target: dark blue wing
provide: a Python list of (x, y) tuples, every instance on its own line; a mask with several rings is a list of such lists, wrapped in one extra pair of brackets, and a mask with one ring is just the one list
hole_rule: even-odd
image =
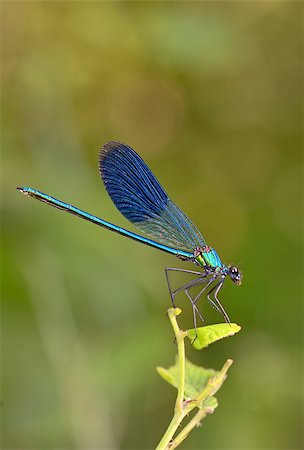
[(146, 164), (133, 149), (122, 143), (112, 141), (105, 144), (100, 151), (99, 160), (99, 170), (107, 191), (118, 210), (139, 229), (157, 241), (169, 246), (192, 253), (195, 248), (206, 244), (201, 234), (179, 207), (173, 203)]

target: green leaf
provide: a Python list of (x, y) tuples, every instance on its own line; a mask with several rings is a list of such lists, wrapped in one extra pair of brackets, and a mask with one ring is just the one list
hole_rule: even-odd
[[(197, 366), (186, 360), (185, 365), (185, 381), (184, 400), (188, 401), (191, 400), (195, 400), (207, 384), (209, 379), (220, 373), (212, 369), (207, 369)], [(157, 370), (161, 377), (170, 384), (176, 388), (178, 387), (178, 367), (177, 363), (174, 365), (167, 369), (158, 366)], [(209, 397), (210, 403), (205, 405), (206, 399), (202, 405), (197, 405), (200, 407), (204, 406), (209, 407), (214, 409), (217, 405), (217, 402), (215, 398)]]
[(235, 334), (242, 329), (240, 326), (234, 323), (229, 324), (225, 323), (221, 323), (194, 329), (187, 330), (187, 335), (195, 349), (200, 350), (206, 347), (210, 344), (226, 337), (231, 336)]

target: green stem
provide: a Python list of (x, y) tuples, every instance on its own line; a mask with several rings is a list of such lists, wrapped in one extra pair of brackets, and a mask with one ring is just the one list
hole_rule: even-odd
[(178, 308), (170, 308), (168, 311), (168, 315), (174, 332), (178, 350), (178, 359), (179, 375), (178, 390), (177, 397), (175, 405), (175, 412), (173, 417), (163, 437), (160, 442), (156, 448), (156, 450), (163, 450), (167, 449), (172, 438), (188, 411), (184, 410), (183, 405), (184, 398), (185, 376), (185, 349), (184, 340), (187, 334), (187, 333), (180, 330), (176, 318), (182, 311)]
[(196, 400), (200, 403), (202, 402), (207, 398), (214, 395), (220, 388), (225, 380), (227, 371), (233, 363), (233, 360), (229, 359), (228, 359), (218, 374), (209, 380), (206, 386), (198, 396)]
[[(185, 378), (185, 349), (184, 340), (188, 333), (180, 330), (176, 318), (182, 311), (178, 308), (172, 308), (168, 310), (168, 314), (175, 336), (178, 352), (178, 391), (175, 406), (174, 415), (164, 435), (155, 450), (171, 450), (176, 448), (188, 435), (193, 428), (199, 425), (202, 419), (209, 413), (213, 412), (213, 408), (201, 407), (206, 399), (214, 395), (222, 385), (226, 377), (226, 373), (233, 361), (227, 360), (220, 372), (212, 378), (209, 379), (207, 384), (196, 398), (189, 402), (184, 402)], [(199, 410), (177, 436), (173, 441), (173, 437), (184, 418), (196, 407), (199, 407)]]
[[(219, 389), (226, 378), (226, 373), (233, 362), (230, 358), (224, 365), (220, 372), (213, 379), (209, 381), (207, 385), (199, 395), (196, 400), (200, 403), (210, 396), (214, 395)], [(170, 450), (175, 449), (188, 435), (194, 428), (198, 426), (204, 417), (209, 413), (214, 412), (207, 407), (206, 408), (200, 409), (197, 413), (189, 422), (170, 444)], [(196, 406), (194, 406), (190, 409), (192, 409)]]
[(208, 408), (203, 408), (205, 409), (200, 409), (197, 413), (183, 429), (170, 444), (169, 446), (170, 450), (172, 450), (176, 448), (188, 435), (192, 430), (194, 428), (198, 426), (203, 418), (209, 413)]

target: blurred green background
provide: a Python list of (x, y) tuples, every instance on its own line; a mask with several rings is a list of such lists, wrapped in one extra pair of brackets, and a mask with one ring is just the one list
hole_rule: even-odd
[[(184, 443), (183, 449), (302, 449), (302, 376), (301, 372), (303, 311), (302, 206), (302, 165), (303, 73), (301, 69), (303, 3), (274, 1), (240, 2), (9, 2), (1, 3), (2, 79), (2, 244), (3, 356), (2, 415), (3, 449), (150, 449), (156, 445), (172, 417), (175, 393), (157, 374), (154, 367), (174, 363), (175, 345), (165, 309), (170, 306), (163, 267), (174, 266), (192, 269), (191, 265), (25, 198), (14, 189), (19, 185), (34, 187), (124, 227), (134, 230), (113, 206), (99, 178), (97, 163), (99, 147), (109, 139), (122, 140), (139, 152), (172, 197), (200, 229), (209, 244), (216, 248), (225, 263), (242, 263), (243, 283), (239, 289), (228, 280), (220, 296), (232, 320), (242, 325), (242, 332), (199, 353), (188, 347), (188, 358), (199, 364), (219, 369), (228, 357), (235, 360), (223, 389), (218, 393), (219, 407)], [(200, 306), (209, 324), (222, 320), (202, 299)], [(183, 326), (192, 327), (191, 309), (182, 297), (178, 304), (184, 308)]]

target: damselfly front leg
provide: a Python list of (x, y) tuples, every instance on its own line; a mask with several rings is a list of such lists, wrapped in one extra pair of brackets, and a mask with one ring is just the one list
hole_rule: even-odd
[[(189, 299), (190, 299), (193, 311), (194, 328), (196, 329), (196, 315), (197, 313), (200, 318), (203, 324), (204, 324), (204, 320), (199, 310), (196, 305), (196, 303), (198, 300), (206, 290), (214, 281), (217, 277), (217, 275), (213, 275), (212, 277), (198, 280), (199, 281), (200, 281), (198, 285), (207, 282), (207, 283), (199, 292), (193, 300), (189, 293), (187, 289), (185, 291)], [(221, 312), (219, 309), (217, 310)]]
[[(205, 291), (213, 282), (217, 277), (217, 275), (213, 275), (211, 278), (207, 279), (208, 283), (204, 287), (196, 296), (193, 301), (194, 301), (195, 304), (201, 296)], [(205, 280), (204, 281), (205, 283)]]
[[(225, 322), (230, 324), (230, 319), (224, 308), (219, 300), (217, 296), (219, 292), (223, 285), (224, 279), (223, 279), (218, 283), (208, 292), (207, 297), (208, 301), (222, 314), (225, 320)], [(214, 291), (215, 291), (214, 296), (215, 303), (210, 297), (210, 294)]]

